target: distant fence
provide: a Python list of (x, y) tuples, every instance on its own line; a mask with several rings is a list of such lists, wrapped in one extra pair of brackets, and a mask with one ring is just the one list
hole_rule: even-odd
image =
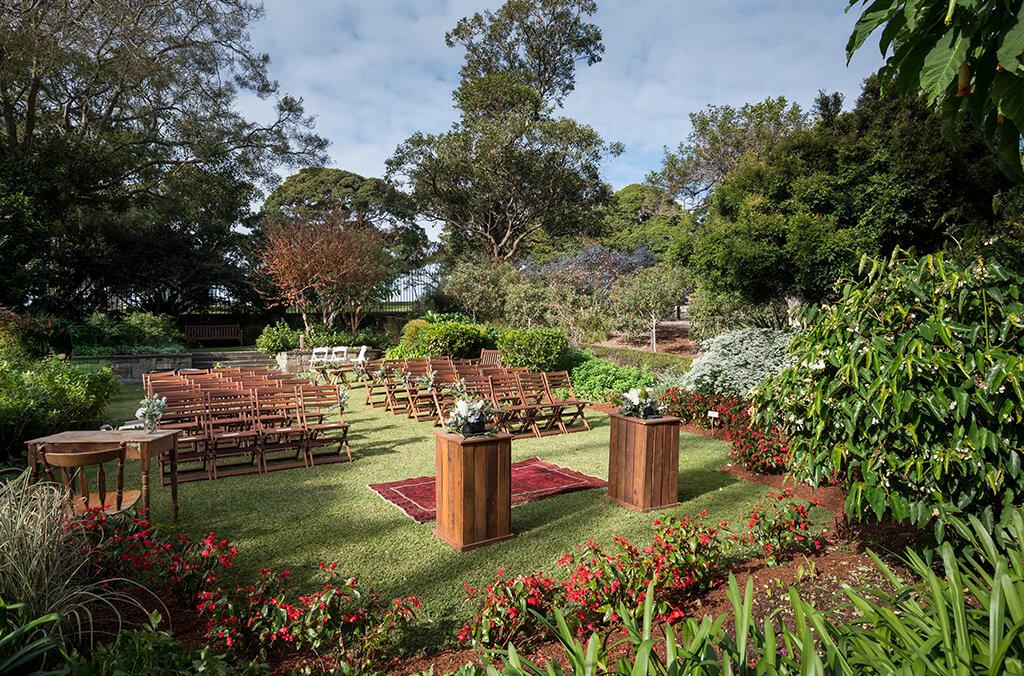
[[(440, 281), (439, 271), (436, 266), (427, 266), (402, 275), (394, 281), (390, 290), (386, 297), (373, 306), (372, 312), (399, 313), (410, 311), (426, 296), (437, 288)], [(251, 312), (227, 289), (220, 286), (209, 289), (209, 304), (198, 314), (207, 315), (228, 315)], [(146, 301), (139, 296), (128, 295), (112, 298), (108, 304), (108, 311), (130, 311), (138, 309), (146, 305)], [(291, 307), (285, 310), (286, 314), (299, 314), (298, 307)]]

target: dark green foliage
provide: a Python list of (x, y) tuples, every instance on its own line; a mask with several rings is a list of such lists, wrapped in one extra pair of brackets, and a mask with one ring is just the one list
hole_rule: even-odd
[(569, 349), (568, 340), (564, 331), (552, 328), (528, 328), (526, 329), (508, 329), (501, 332), (497, 344), (503, 365), (514, 367), (525, 367), (532, 372), (564, 370)]
[(478, 357), (481, 349), (494, 347), (495, 337), (483, 326), (469, 323), (445, 322), (422, 324), (413, 319), (415, 323), (407, 335), (404, 331), (402, 341), (397, 347), (387, 350), (388, 358), (434, 357), (449, 356), (456, 359), (473, 358)]
[(175, 676), (194, 673), (210, 674), (214, 676), (239, 673), (227, 663), (223, 657), (214, 653), (211, 647), (188, 648), (165, 631), (156, 629), (162, 617), (156, 611), (151, 615), (148, 625), (141, 629), (121, 630), (114, 641), (97, 646), (88, 656), (72, 656), (68, 670), (72, 676), (112, 676), (120, 674), (150, 674), (154, 676)]
[(630, 184), (617, 191), (604, 211), (604, 231), (601, 238), (603, 244), (624, 251), (634, 251), (641, 247), (663, 260), (673, 249), (682, 245), (690, 235), (691, 224), (689, 215), (664, 191), (654, 186), (642, 184)]
[(96, 427), (110, 398), (119, 390), (119, 383), (109, 367), (88, 370), (76, 367), (67, 361), (55, 356), (37, 361), (15, 360), (0, 360), (0, 462), (10, 455), (20, 455), (25, 449), (23, 444), (25, 440), (73, 428), (87, 429)]
[(20, 604), (8, 604), (0, 597), (0, 673), (6, 674), (21, 673), (29, 673), (40, 666), (48, 654), (56, 652), (61, 645), (53, 638), (46, 634), (47, 627), (60, 621), (60, 616), (54, 612), (37, 618), (23, 617), (24, 607)]
[(265, 326), (257, 339), (255, 344), (258, 350), (267, 355), (272, 356), (278, 353), (299, 348), (301, 330), (292, 327), (283, 320), (279, 320), (277, 323)]
[(587, 348), (595, 356), (609, 360), (621, 366), (627, 366), (635, 368), (646, 368), (652, 371), (659, 372), (667, 371), (677, 373), (689, 371), (694, 357), (662, 352), (653, 352), (622, 348), (599, 346), (591, 346)]
[[(925, 254), (942, 249), (952, 237), (986, 236), (1003, 229), (993, 208), (993, 196), (1013, 186), (1001, 173), (981, 138), (966, 125), (952, 142), (941, 135), (941, 120), (920, 100), (879, 93), (878, 79), (869, 77), (853, 111), (821, 119), (814, 127), (793, 133), (759, 153), (745, 156), (724, 179), (710, 200), (708, 217), (689, 248), (677, 251), (697, 277), (716, 292), (734, 292), (750, 303), (770, 303), (789, 296), (813, 302), (835, 298), (835, 282), (853, 275), (861, 255), (886, 256), (896, 247), (913, 247)], [(820, 100), (819, 111), (830, 107)]]
[(454, 322), (459, 323), (472, 323), (472, 319), (467, 315), (460, 312), (440, 312), (428, 311), (422, 315), (421, 320), (430, 323)]
[(125, 354), (153, 354), (183, 351), (182, 335), (172, 317), (146, 312), (134, 312), (119, 318), (97, 312), (80, 322), (73, 322), (69, 327), (75, 354), (86, 356)]
[(789, 347), (797, 362), (763, 385), (755, 400), (762, 422), (780, 425), (790, 438), (795, 476), (817, 483), (829, 478), (847, 487), (847, 512), (856, 519), (888, 516), (923, 527), (934, 522), (939, 538), (951, 514), (977, 515), (990, 531), (1023, 501), (1021, 451), (1024, 446), (1024, 320), (1022, 316), (1024, 276), (1003, 266), (997, 258), (977, 258), (963, 265), (939, 255), (920, 257), (895, 253), (890, 260), (866, 262), (867, 273), (845, 288), (841, 300), (833, 306), (808, 309), (803, 319), (806, 329)]
[(865, 6), (846, 47), (849, 58), (880, 28), (880, 50), (888, 58), (880, 73), (888, 88), (907, 94), (921, 94), (943, 117), (951, 134), (968, 117), (999, 151), (1005, 171), (1017, 181), (1024, 183), (1020, 151), (1021, 131), (1024, 127), (1024, 105), (1020, 93), (1024, 85), (1024, 73), (1021, 60), (1024, 55), (1024, 15), (1020, 3), (996, 0), (959, 0), (955, 2), (924, 2), (908, 0), (849, 0), (848, 10), (860, 3)]

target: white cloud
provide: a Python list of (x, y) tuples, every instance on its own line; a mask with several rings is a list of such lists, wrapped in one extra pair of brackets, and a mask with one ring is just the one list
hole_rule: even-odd
[[(606, 178), (616, 187), (640, 180), (660, 163), (663, 146), (675, 146), (689, 131), (688, 114), (709, 104), (742, 104), (781, 94), (808, 106), (819, 89), (842, 91), (852, 105), (864, 77), (881, 63), (867, 50), (846, 67), (844, 47), (855, 17), (843, 13), (841, 4), (814, 0), (684, 0), (601, 0), (596, 20), (603, 30), (606, 49), (602, 63), (579, 71), (576, 91), (566, 101), (565, 113), (594, 126), (608, 139), (625, 142), (627, 153), (606, 163)], [(267, 17), (251, 31), (256, 48), (271, 54), (271, 72), (285, 91), (304, 98), (308, 111), (316, 115), (318, 131), (333, 142), (329, 151), (334, 165), (367, 175), (380, 175), (398, 143), (416, 131), (442, 131), (455, 119), (450, 95), (457, 83), (462, 54), (445, 46), (444, 35), (461, 17), (500, 4), (498, 0), (266, 0)], [(263, 117), (264, 105), (248, 97), (240, 101), (246, 112)]]

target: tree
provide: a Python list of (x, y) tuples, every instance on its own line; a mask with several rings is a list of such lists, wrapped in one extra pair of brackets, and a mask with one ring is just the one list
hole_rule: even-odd
[(630, 184), (617, 191), (603, 213), (604, 232), (601, 237), (602, 244), (624, 251), (634, 251), (640, 246), (660, 258), (666, 257), (673, 248), (682, 244), (690, 236), (691, 218), (672, 197), (656, 186), (641, 184)]
[(624, 329), (632, 333), (639, 334), (649, 330), (651, 352), (657, 351), (657, 324), (672, 312), (679, 303), (685, 291), (682, 272), (666, 264), (660, 264), (653, 267), (639, 270), (619, 280), (612, 289), (612, 299), (619, 325)]
[(595, 130), (568, 118), (552, 116), (552, 111), (573, 87), (576, 60), (595, 62), (601, 50), (600, 31), (583, 20), (597, 8), (588, 0), (509, 0), (496, 12), (465, 19), (447, 36), (449, 44), (467, 48), (462, 80), (454, 96), (461, 116), (448, 132), (437, 135), (417, 133), (400, 145), (388, 164), (388, 176), (408, 186), (422, 216), (445, 225), (445, 240), (456, 246), (468, 246), (483, 252), (495, 267), (516, 258), (525, 243), (540, 233), (552, 235), (578, 234), (598, 223), (598, 208), (610, 198), (610, 188), (600, 179), (600, 163), (607, 152), (621, 152), (617, 144), (607, 148)]
[(813, 302), (832, 300), (837, 292), (836, 281), (852, 276), (861, 255), (885, 256), (896, 247), (914, 247), (923, 254), (940, 250), (954, 239), (990, 238), (1004, 229), (993, 209), (993, 195), (1014, 187), (1000, 172), (983, 140), (967, 126), (952, 144), (941, 135), (941, 120), (919, 99), (880, 94), (878, 80), (869, 77), (853, 111), (822, 117), (812, 128), (797, 131), (761, 153), (746, 155), (728, 174), (708, 202), (707, 213), (690, 247), (679, 252), (679, 261), (713, 292), (738, 292), (748, 303), (771, 304), (787, 297)]
[(457, 308), (471, 317), (475, 322), (501, 321), (504, 317), (504, 310), (507, 288), (515, 278), (515, 271), (508, 265), (493, 268), (485, 264), (463, 261), (453, 268), (442, 286), (443, 293), (453, 300)]
[(690, 114), (691, 131), (686, 141), (679, 144), (675, 151), (666, 151), (661, 170), (648, 176), (648, 182), (662, 190), (665, 194), (679, 198), (689, 207), (700, 208), (714, 190), (745, 155), (761, 153), (792, 133), (807, 126), (808, 120), (799, 105), (790, 103), (782, 96), (737, 108), (730, 106), (709, 106), (704, 110)]
[(421, 266), (429, 249), (429, 241), (423, 228), (415, 222), (416, 206), (411, 197), (403, 193), (383, 179), (363, 176), (346, 170), (324, 167), (312, 167), (303, 169), (288, 178), (267, 197), (260, 214), (259, 222), (269, 222), (282, 218), (297, 218), (337, 211), (354, 222), (375, 227), (381, 230), (396, 262), (405, 270)]
[(267, 227), (267, 241), (261, 255), (262, 268), (275, 284), (274, 298), (282, 304), (298, 306), (306, 329), (311, 330), (309, 315), (318, 311), (324, 328), (333, 329), (339, 316), (347, 317), (350, 330), (356, 331), (368, 306), (385, 295), (395, 275), (380, 231), (365, 224), (347, 220), (338, 211), (278, 221)]
[(464, 82), (483, 80), (493, 75), (516, 73), (536, 94), (537, 115), (547, 105), (559, 105), (575, 86), (575, 68), (577, 62), (584, 62), (589, 66), (599, 62), (604, 49), (600, 28), (584, 20), (598, 11), (595, 0), (508, 0), (495, 12), (478, 13), (460, 20), (454, 29), (445, 35), (448, 47), (462, 46), (467, 54), (460, 74)]
[[(77, 315), (103, 307), (116, 295), (140, 304), (185, 309), (209, 304), (210, 290), (219, 278), (227, 279), (236, 296), (245, 292), (235, 281), (244, 270), (237, 239), (226, 233), (245, 218), (258, 187), (275, 183), (277, 167), (320, 160), (327, 141), (315, 135), (300, 101), (281, 94), (266, 73), (268, 57), (253, 50), (246, 30), (263, 12), (247, 0), (112, 0), (104, 2), (36, 2), (16, 0), (0, 5), (0, 195), (23, 195), (27, 200), (33, 250), (6, 261), (4, 265), (32, 267), (31, 279), (0, 278), (14, 283), (10, 293), (19, 305)], [(245, 118), (233, 108), (239, 92), (276, 100), (275, 112), (262, 124)], [(164, 266), (155, 263), (154, 251), (162, 252)], [(137, 283), (129, 277), (130, 268), (139, 272)]]
[(1024, 170), (1021, 163), (1021, 130), (1024, 126), (1024, 10), (1020, 2), (1001, 0), (961, 0), (946, 3), (901, 0), (850, 0), (848, 10), (859, 4), (866, 5), (854, 28), (847, 45), (848, 59), (861, 48), (869, 37), (881, 27), (879, 50), (888, 57), (879, 74), (883, 84), (906, 95), (924, 95), (928, 104), (942, 116), (947, 134), (958, 131), (963, 120), (968, 118), (997, 149), (1001, 168), (1018, 183), (1024, 183)]

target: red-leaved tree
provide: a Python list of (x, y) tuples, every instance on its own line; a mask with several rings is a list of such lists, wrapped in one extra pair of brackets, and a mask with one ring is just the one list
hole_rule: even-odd
[(340, 211), (296, 219), (278, 221), (267, 228), (267, 243), (261, 253), (262, 266), (276, 288), (273, 296), (279, 303), (296, 306), (301, 312), (306, 329), (310, 329), (309, 316), (318, 312), (325, 328), (333, 328), (339, 317), (345, 317), (351, 330), (357, 330), (366, 310), (386, 294), (393, 279), (395, 268), (383, 233), (371, 225), (348, 220)]

